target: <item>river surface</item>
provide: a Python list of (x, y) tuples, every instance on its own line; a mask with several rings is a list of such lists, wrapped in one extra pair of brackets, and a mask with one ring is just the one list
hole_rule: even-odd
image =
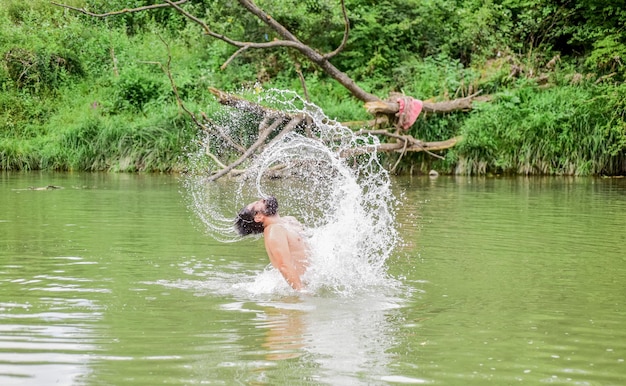
[[(147, 175), (30, 172), (0, 174), (0, 385), (396, 385), (400, 384), (477, 385), (551, 384), (564, 385), (626, 385), (626, 179), (572, 178), (393, 178), (393, 193), (402, 201), (395, 216), (401, 241), (385, 264), (391, 280), (399, 282), (392, 291), (365, 291), (348, 296), (327, 291), (311, 294), (249, 292), (242, 285), (266, 274), (267, 258), (260, 238), (226, 244), (209, 237), (187, 204), (179, 176)], [(64, 189), (31, 190), (50, 185)]]

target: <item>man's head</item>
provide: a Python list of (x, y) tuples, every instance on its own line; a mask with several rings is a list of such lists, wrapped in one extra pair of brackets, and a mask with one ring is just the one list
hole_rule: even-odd
[(278, 205), (276, 198), (272, 196), (268, 197), (254, 202), (241, 209), (235, 220), (235, 230), (242, 236), (261, 233), (265, 230), (263, 224), (265, 217), (277, 215)]

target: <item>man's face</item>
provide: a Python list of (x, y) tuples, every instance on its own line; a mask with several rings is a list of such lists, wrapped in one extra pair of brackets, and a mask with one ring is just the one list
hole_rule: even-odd
[(261, 213), (265, 212), (266, 208), (266, 201), (265, 199), (261, 199), (259, 200), (254, 202), (248, 205), (248, 209), (249, 209), (255, 213)]
[(262, 218), (257, 217), (260, 215), (265, 216), (273, 216), (277, 214), (278, 206), (278, 202), (274, 196), (269, 196), (249, 204), (246, 208), (253, 213), (256, 222), (262, 222)]

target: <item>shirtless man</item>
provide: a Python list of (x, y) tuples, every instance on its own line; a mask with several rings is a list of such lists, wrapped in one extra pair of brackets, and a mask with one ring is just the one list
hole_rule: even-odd
[(291, 287), (299, 291), (303, 286), (301, 278), (307, 267), (307, 245), (302, 233), (302, 226), (294, 217), (288, 216), (282, 217), (278, 215), (278, 204), (275, 197), (271, 196), (254, 202), (241, 209), (235, 221), (235, 229), (241, 235), (257, 234), (263, 232), (266, 250), (271, 263), (280, 272)]

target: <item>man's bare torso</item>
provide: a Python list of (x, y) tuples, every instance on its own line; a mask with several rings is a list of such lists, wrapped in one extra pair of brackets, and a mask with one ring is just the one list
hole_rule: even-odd
[(304, 274), (308, 265), (308, 261), (307, 257), (309, 251), (306, 239), (303, 233), (303, 229), (300, 223), (293, 217), (290, 216), (280, 217), (280, 221), (266, 227), (264, 232), (266, 247), (270, 260), (273, 264), (275, 260), (272, 252), (271, 243), (275, 242), (279, 238), (286, 237), (290, 257), (289, 261), (285, 261), (300, 277)]

